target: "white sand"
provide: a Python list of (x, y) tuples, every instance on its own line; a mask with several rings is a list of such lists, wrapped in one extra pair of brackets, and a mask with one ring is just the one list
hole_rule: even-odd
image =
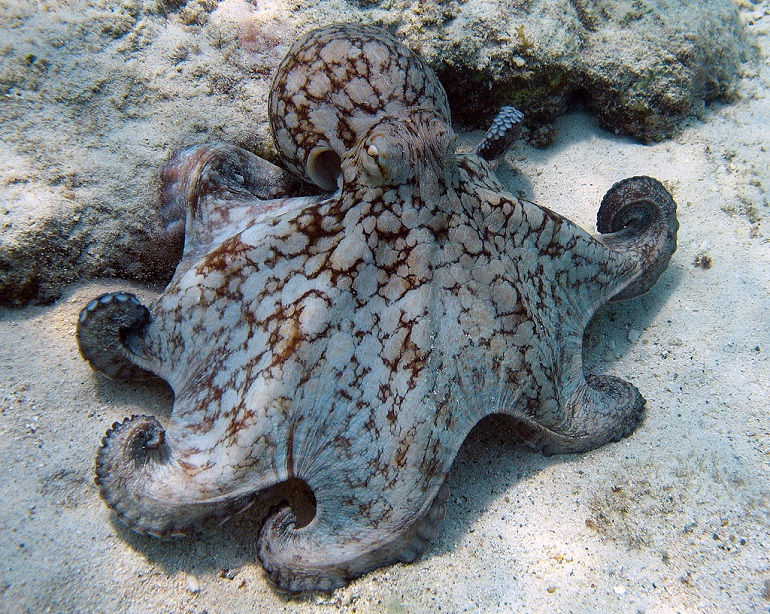
[[(630, 438), (584, 455), (544, 458), (508, 441), (506, 430), (487, 426), (474, 432), (455, 462), (446, 517), (439, 540), (417, 564), (380, 569), (329, 596), (287, 600), (268, 588), (256, 557), (254, 528), (248, 514), (211, 533), (170, 543), (134, 535), (113, 519), (93, 486), (93, 459), (105, 429), (133, 412), (167, 416), (172, 398), (164, 385), (118, 385), (92, 373), (77, 353), (73, 326), (80, 308), (99, 292), (128, 288), (149, 300), (151, 290), (123, 282), (88, 283), (71, 288), (55, 306), (0, 311), (0, 352), (2, 393), (0, 495), (0, 610), (11, 612), (66, 611), (207, 612), (477, 612), (664, 612), (770, 612), (770, 361), (770, 250), (762, 220), (769, 214), (770, 68), (743, 81), (742, 98), (731, 106), (713, 107), (671, 141), (648, 147), (604, 132), (582, 113), (564, 117), (556, 143), (543, 151), (519, 146), (499, 172), (514, 190), (591, 228), (600, 197), (613, 182), (628, 175), (649, 174), (668, 183), (679, 205), (679, 248), (659, 284), (647, 296), (603, 309), (588, 329), (585, 355), (590, 368), (631, 379), (648, 400), (646, 420)], [(753, 31), (770, 52), (770, 2), (756, 4)], [(703, 255), (711, 259), (710, 269), (693, 264)]]

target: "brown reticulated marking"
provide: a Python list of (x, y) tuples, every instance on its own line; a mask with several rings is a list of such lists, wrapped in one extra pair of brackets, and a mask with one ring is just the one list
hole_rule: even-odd
[(386, 31), (376, 27), (357, 24), (342, 24), (310, 31), (295, 43), (278, 69), (273, 82), (269, 102), (269, 118), (277, 149), (290, 169), (305, 180), (313, 182), (306, 170), (311, 152), (327, 148), (341, 159), (371, 127), (385, 115), (401, 117), (411, 108), (420, 107), (434, 110), (448, 125), (451, 121), (448, 101), (443, 87), (431, 69), (417, 56)]

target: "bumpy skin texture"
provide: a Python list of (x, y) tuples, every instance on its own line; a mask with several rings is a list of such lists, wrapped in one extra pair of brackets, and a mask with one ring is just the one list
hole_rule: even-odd
[[(435, 537), (447, 497), (446, 478), (461, 444), (480, 419), (494, 413), (511, 415), (523, 440), (546, 453), (585, 451), (631, 434), (646, 403), (634, 386), (615, 377), (584, 374), (581, 359), (583, 331), (600, 304), (646, 291), (664, 270), (676, 244), (675, 203), (660, 183), (644, 176), (623, 180), (609, 191), (599, 211), (600, 234), (593, 237), (559, 215), (508, 193), (479, 154), (457, 154), (443, 92), (429, 69), (385, 33), (371, 28), (340, 26), (312, 32), (297, 43), (279, 69), (271, 110), (279, 148), (290, 167), (304, 174), (308, 136), (335, 146), (340, 159), (333, 194), (291, 198), (292, 186), (275, 167), (242, 150), (220, 144), (182, 150), (164, 169), (164, 207), (172, 229), (184, 220), (184, 254), (171, 283), (147, 311), (125, 292), (100, 297), (85, 308), (77, 326), (81, 351), (94, 367), (112, 377), (142, 377), (151, 372), (168, 381), (177, 396), (165, 430), (155, 418), (138, 415), (112, 426), (96, 459), (97, 482), (104, 499), (125, 523), (140, 532), (163, 537), (185, 534), (211, 519), (222, 520), (256, 502), (268, 514), (258, 538), (259, 556), (272, 582), (286, 591), (330, 590), (374, 568), (419, 557)], [(390, 85), (363, 111), (348, 87), (360, 89), (358, 59), (372, 43), (384, 54), (377, 62), (389, 68)], [(307, 99), (302, 125), (286, 117), (288, 107)], [(507, 137), (499, 125), (489, 144), (494, 150)], [(341, 100), (328, 120), (326, 100)], [(417, 82), (424, 84), (421, 95), (412, 95)]]

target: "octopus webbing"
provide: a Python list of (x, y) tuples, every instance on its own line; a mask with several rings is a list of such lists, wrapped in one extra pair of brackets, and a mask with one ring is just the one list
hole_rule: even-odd
[(505, 107), (475, 152), (457, 153), (446, 92), (421, 59), (382, 29), (357, 24), (316, 29), (297, 40), (276, 72), (269, 101), (269, 117), (277, 149), (290, 173), (321, 188), (321, 195), (295, 196), (298, 181), (288, 172), (243, 149), (224, 144), (189, 147), (175, 154), (162, 171), (161, 212), (168, 221), (166, 243), (185, 242), (173, 279), (148, 309), (129, 292), (106, 293), (90, 302), (80, 314), (76, 332), (81, 352), (95, 370), (117, 380), (163, 377), (175, 392), (174, 407), (165, 427), (153, 416), (132, 416), (108, 430), (96, 460), (96, 482), (107, 505), (134, 531), (160, 537), (180, 536), (259, 504), (258, 556), (272, 583), (286, 591), (331, 590), (380, 566), (416, 560), (436, 537), (448, 497), (447, 477), (462, 442), (479, 421), (492, 414), (508, 415), (524, 442), (546, 454), (583, 452), (630, 435), (642, 417), (645, 401), (634, 385), (609, 375), (584, 374), (581, 353), (584, 329), (601, 304), (636, 297), (653, 287), (676, 248), (676, 204), (659, 181), (637, 176), (613, 185), (600, 204), (596, 235), (591, 235), (560, 215), (508, 193), (489, 165), (510, 146), (522, 115)]

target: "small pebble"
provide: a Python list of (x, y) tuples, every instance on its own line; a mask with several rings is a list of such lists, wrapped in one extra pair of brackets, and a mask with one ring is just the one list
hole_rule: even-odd
[(193, 575), (188, 574), (187, 578), (186, 587), (187, 591), (192, 594), (195, 594), (199, 593), (201, 589), (199, 581), (197, 577)]
[(634, 343), (638, 341), (641, 336), (642, 332), (639, 330), (631, 328), (628, 332), (628, 338), (629, 342)]
[(618, 595), (623, 595), (626, 593), (626, 589), (623, 585), (618, 585), (613, 588), (614, 593)]

